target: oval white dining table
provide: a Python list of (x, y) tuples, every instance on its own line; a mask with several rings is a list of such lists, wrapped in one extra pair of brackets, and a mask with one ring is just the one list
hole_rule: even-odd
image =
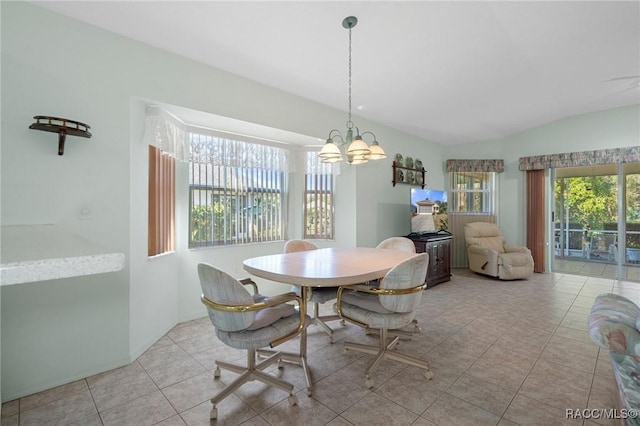
[[(391, 268), (416, 254), (395, 250), (359, 247), (357, 248), (328, 248), (298, 252), (262, 256), (246, 259), (243, 263), (244, 269), (252, 275), (280, 283), (300, 285), (302, 289), (302, 299), (306, 301), (309, 287), (332, 287), (357, 284), (383, 277)], [(311, 395), (312, 389), (311, 373), (307, 363), (306, 344), (306, 326), (301, 333), (300, 354), (288, 354), (288, 360), (296, 362), (303, 368), (307, 384), (307, 394)], [(302, 303), (301, 308), (306, 316), (306, 303)]]

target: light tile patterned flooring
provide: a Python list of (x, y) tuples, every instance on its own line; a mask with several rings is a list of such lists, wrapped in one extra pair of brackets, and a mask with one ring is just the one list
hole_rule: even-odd
[[(375, 374), (376, 387), (371, 390), (364, 387), (363, 371), (371, 356), (343, 350), (343, 340), (376, 341), (354, 325), (343, 327), (333, 323), (337, 331), (336, 344), (329, 344), (326, 335), (316, 326), (309, 327), (309, 363), (312, 369), (315, 389), (312, 397), (307, 397), (301, 368), (289, 364), (282, 370), (273, 369), (295, 385), (300, 404), (289, 407), (285, 393), (254, 382), (245, 385), (219, 405), (219, 418), (216, 424), (233, 425), (413, 425), (417, 426), (452, 425), (608, 425), (611, 421), (566, 419), (565, 409), (612, 408), (614, 386), (607, 354), (591, 342), (586, 330), (586, 319), (594, 298), (602, 292), (616, 292), (640, 303), (640, 283), (564, 274), (537, 274), (529, 281), (502, 282), (461, 270), (454, 270), (453, 280), (425, 291), (417, 317), (423, 330), (411, 340), (401, 342), (400, 349), (430, 360), (435, 377), (430, 381), (425, 380), (417, 368), (385, 360)], [(244, 353), (226, 347), (215, 338), (207, 317), (178, 325), (133, 363), (127, 366), (3, 404), (2, 425), (70, 424), (83, 426), (102, 425), (209, 425), (210, 397), (237, 375), (223, 370), (220, 380), (213, 380), (214, 359), (246, 362)], [(282, 345), (286, 349), (295, 349), (296, 341)]]
[[(556, 257), (554, 260), (554, 268), (555, 272), (582, 275), (610, 278), (615, 278), (617, 266), (611, 263), (594, 260), (588, 260)], [(640, 282), (640, 264), (632, 263), (627, 263), (622, 266), (622, 276), (628, 280)]]

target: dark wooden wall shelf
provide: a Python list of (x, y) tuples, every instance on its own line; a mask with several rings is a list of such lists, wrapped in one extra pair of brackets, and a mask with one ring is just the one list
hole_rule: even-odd
[(426, 171), (423, 167), (419, 168), (411, 168), (398, 165), (395, 160), (392, 165), (392, 183), (394, 187), (398, 184), (406, 184), (415, 186), (419, 186), (424, 189), (425, 183), (425, 173)]
[(67, 135), (77, 136), (86, 138), (90, 138), (92, 136), (89, 130), (90, 126), (80, 122), (68, 119), (48, 116), (33, 116), (36, 121), (28, 127), (32, 129), (56, 133), (59, 135), (58, 142), (58, 155), (63, 155), (65, 142)]

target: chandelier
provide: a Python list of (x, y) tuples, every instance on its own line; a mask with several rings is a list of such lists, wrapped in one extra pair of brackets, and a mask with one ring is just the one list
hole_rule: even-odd
[[(346, 123), (347, 130), (345, 136), (337, 129), (330, 130), (328, 137), (319, 154), (325, 164), (344, 160), (339, 146), (346, 146), (347, 164), (363, 164), (371, 160), (377, 160), (386, 158), (386, 154), (378, 142), (375, 135), (371, 131), (366, 131), (361, 134), (358, 128), (354, 126), (352, 119), (352, 29), (357, 23), (357, 18), (353, 16), (349, 16), (342, 21), (342, 26), (349, 30), (348, 59), (348, 120)], [(370, 146), (363, 140), (363, 135), (372, 135), (373, 141)]]

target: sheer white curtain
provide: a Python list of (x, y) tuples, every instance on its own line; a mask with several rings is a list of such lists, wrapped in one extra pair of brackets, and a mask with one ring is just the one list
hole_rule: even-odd
[(329, 163), (323, 163), (321, 158), (317, 156), (321, 148), (320, 146), (317, 147), (303, 147), (301, 150), (300, 160), (301, 164), (305, 164), (305, 174), (319, 174), (340, 175), (340, 169), (339, 162)]
[(294, 171), (295, 162), (290, 161), (291, 151), (287, 145), (242, 135), (231, 134), (214, 130), (189, 126), (188, 130), (191, 135), (191, 150), (190, 161), (192, 162), (214, 166), (239, 167), (247, 169), (263, 169), (281, 172), (289, 172)]
[(188, 137), (186, 125), (176, 117), (158, 106), (152, 105), (148, 105), (145, 123), (145, 129), (144, 140), (145, 144), (157, 147), (165, 154), (183, 162), (188, 161), (189, 154)]

